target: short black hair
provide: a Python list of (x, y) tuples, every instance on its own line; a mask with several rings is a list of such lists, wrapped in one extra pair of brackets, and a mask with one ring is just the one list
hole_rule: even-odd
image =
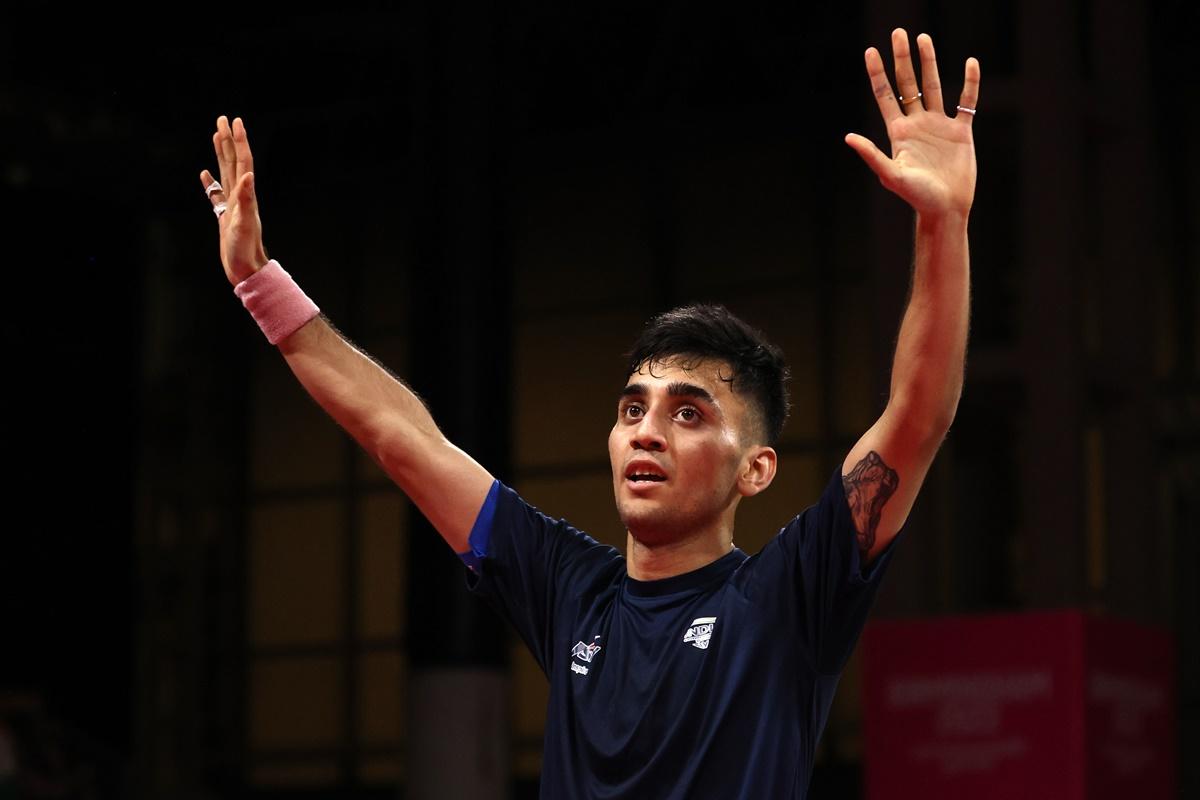
[(720, 377), (730, 383), (733, 391), (749, 397), (758, 414), (765, 443), (774, 447), (779, 440), (789, 409), (786, 385), (789, 374), (781, 349), (767, 341), (763, 334), (737, 317), (721, 305), (697, 304), (677, 308), (655, 316), (647, 323), (628, 355), (627, 379), (644, 365), (651, 366), (671, 359), (687, 370), (706, 360), (720, 360), (730, 364), (732, 375)]

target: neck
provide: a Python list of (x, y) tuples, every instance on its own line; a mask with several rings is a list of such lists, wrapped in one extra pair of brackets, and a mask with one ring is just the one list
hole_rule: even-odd
[(693, 571), (714, 562), (732, 551), (732, 526), (721, 525), (713, 530), (679, 539), (674, 539), (661, 543), (654, 543), (638, 538), (631, 530), (627, 534), (627, 567), (629, 576), (635, 580), (646, 581), (663, 579)]

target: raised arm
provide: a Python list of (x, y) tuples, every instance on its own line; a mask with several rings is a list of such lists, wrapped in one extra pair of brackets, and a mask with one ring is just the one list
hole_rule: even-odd
[(902, 321), (893, 362), (889, 398), (884, 413), (851, 450), (843, 463), (843, 479), (857, 529), (860, 549), (869, 562), (895, 537), (908, 515), (934, 457), (954, 417), (962, 387), (969, 316), (969, 267), (967, 225), (974, 194), (976, 171), (972, 127), (980, 80), (979, 64), (973, 57), (966, 62), (964, 85), (955, 116), (946, 115), (932, 40), (926, 33), (917, 37), (923, 85), (916, 80), (907, 33), (899, 28), (891, 34), (899, 98), (894, 94), (876, 48), (866, 50), (866, 69), (890, 139), (892, 154), (890, 159), (864, 137), (850, 133), (845, 140), (873, 170), (884, 186), (907, 201), (916, 211), (915, 257), (910, 298)]
[[(424, 404), (406, 385), (340, 335), (322, 316), (316, 316), (278, 343), (279, 349), (304, 388), (364, 449), (404, 491), (456, 552), (464, 552), (473, 522), (494, 480), (487, 470), (447, 440), (438, 429)], [(219, 223), (221, 259), (228, 279), (236, 287), (267, 264), (254, 188), (253, 161), (245, 127), (239, 118), (231, 126), (225, 117), (219, 117), (213, 140), (221, 177), (218, 184), (206, 169), (200, 179), (211, 201)]]

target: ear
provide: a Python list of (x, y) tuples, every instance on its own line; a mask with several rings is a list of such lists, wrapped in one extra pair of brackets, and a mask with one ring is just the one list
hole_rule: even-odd
[(741, 495), (745, 497), (753, 496), (766, 489), (771, 483), (776, 474), (777, 464), (777, 453), (772, 447), (755, 447), (747, 454), (747, 458), (738, 477), (738, 489)]

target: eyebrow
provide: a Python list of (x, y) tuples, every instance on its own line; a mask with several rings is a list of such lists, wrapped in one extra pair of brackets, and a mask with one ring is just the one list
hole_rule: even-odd
[[(717, 408), (721, 407), (713, 396), (704, 388), (687, 382), (678, 381), (667, 384), (667, 395), (671, 397), (690, 397), (702, 400)], [(650, 393), (646, 384), (634, 383), (626, 386), (619, 394), (619, 399), (634, 396), (644, 396)]]

